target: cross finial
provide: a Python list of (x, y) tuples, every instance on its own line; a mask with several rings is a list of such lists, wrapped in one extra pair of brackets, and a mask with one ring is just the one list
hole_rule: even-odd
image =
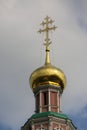
[[(46, 34), (45, 43), (44, 44), (46, 47), (46, 59), (45, 64), (46, 64), (50, 63), (49, 52), (50, 51), (49, 46), (51, 43), (50, 39), (49, 38), (49, 33), (51, 30), (55, 30), (57, 27), (55, 25), (51, 26), (54, 21), (50, 19), (51, 18), (47, 16), (44, 20), (45, 21), (41, 21), (43, 22), (39, 25), (42, 25), (44, 28), (39, 30), (38, 32), (40, 33), (45, 32)], [(45, 26), (46, 27), (44, 27), (44, 26)]]
[(46, 50), (49, 50), (49, 46), (51, 43), (50, 39), (49, 38), (49, 31), (54, 30), (57, 28), (55, 25), (51, 27), (49, 26), (51, 23), (51, 26), (54, 21), (50, 19), (51, 18), (47, 16), (44, 20), (45, 21), (42, 21), (41, 25), (46, 27), (43, 29), (41, 29), (38, 31), (39, 33), (46, 32), (46, 37), (45, 42)]

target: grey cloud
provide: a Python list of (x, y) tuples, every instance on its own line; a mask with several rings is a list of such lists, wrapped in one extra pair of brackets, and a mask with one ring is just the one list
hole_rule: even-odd
[[(77, 23), (76, 19), (78, 14), (74, 13), (78, 10), (73, 11), (74, 7), (73, 1), (63, 0), (62, 1), (52, 0), (49, 4), (49, 0), (41, 1), (40, 0), (34, 1), (30, 1), (24, 0), (20, 1), (14, 0), (8, 0), (10, 1), (2, 0), (0, 4), (0, 105), (1, 103), (0, 115), (2, 115), (5, 121), (12, 124), (15, 130), (16, 124), (19, 128), (25, 122), (34, 111), (34, 97), (29, 85), (29, 77), (32, 71), (38, 67), (44, 64), (44, 56), (45, 56), (43, 43), (42, 40), (43, 36), (37, 34), (37, 30), (40, 28), (39, 24), (43, 18), (47, 15), (52, 16), (52, 19), (55, 20), (55, 24), (57, 24), (58, 28), (52, 36), (53, 43), (51, 47), (51, 56), (52, 64), (62, 69), (65, 73), (67, 77), (67, 87), (63, 95), (62, 100), (62, 105), (64, 112), (69, 113), (73, 110), (73, 114), (79, 113), (84, 107), (87, 103), (86, 99), (87, 91), (86, 85), (87, 83), (86, 78), (87, 68), (86, 70), (87, 62), (86, 58), (87, 52), (87, 40), (86, 33), (81, 29)], [(86, 15), (84, 15), (85, 20)], [(82, 101), (77, 101), (80, 99)], [(72, 9), (71, 5), (72, 3)], [(78, 9), (79, 11), (79, 6)], [(74, 99), (74, 104), (73, 102)], [(82, 17), (83, 20), (83, 16)]]

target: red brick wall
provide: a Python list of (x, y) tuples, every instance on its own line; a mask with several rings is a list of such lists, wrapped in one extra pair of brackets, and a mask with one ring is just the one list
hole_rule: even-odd
[[(34, 127), (35, 129), (33, 130), (36, 130), (42, 127), (40, 126), (42, 125), (35, 125)], [(47, 129), (48, 129), (48, 124), (43, 124), (43, 127)]]
[(56, 128), (60, 127), (61, 128), (64, 130), (66, 130), (66, 125), (59, 125), (61, 126), (57, 125), (59, 124), (53, 123), (53, 129)]
[(57, 105), (57, 93), (56, 92), (52, 92), (50, 93), (51, 101), (51, 105)]

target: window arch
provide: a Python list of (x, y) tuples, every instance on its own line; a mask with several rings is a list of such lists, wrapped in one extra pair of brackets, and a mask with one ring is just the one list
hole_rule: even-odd
[(53, 129), (55, 130), (64, 130), (61, 128), (57, 127), (55, 128)]
[(43, 128), (39, 128), (36, 130), (46, 130), (48, 129), (41, 127)]

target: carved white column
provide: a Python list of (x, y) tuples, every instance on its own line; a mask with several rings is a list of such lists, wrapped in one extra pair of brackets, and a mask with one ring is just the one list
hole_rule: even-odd
[(51, 111), (51, 107), (50, 96), (50, 88), (48, 91), (48, 111)]
[(49, 129), (47, 130), (52, 130), (52, 121), (53, 120), (49, 119)]
[(41, 113), (42, 111), (42, 94), (40, 90), (40, 107), (39, 105), (40, 109), (39, 107)]
[(32, 127), (31, 125), (32, 129), (33, 130), (34, 130), (34, 125), (32, 121)]

